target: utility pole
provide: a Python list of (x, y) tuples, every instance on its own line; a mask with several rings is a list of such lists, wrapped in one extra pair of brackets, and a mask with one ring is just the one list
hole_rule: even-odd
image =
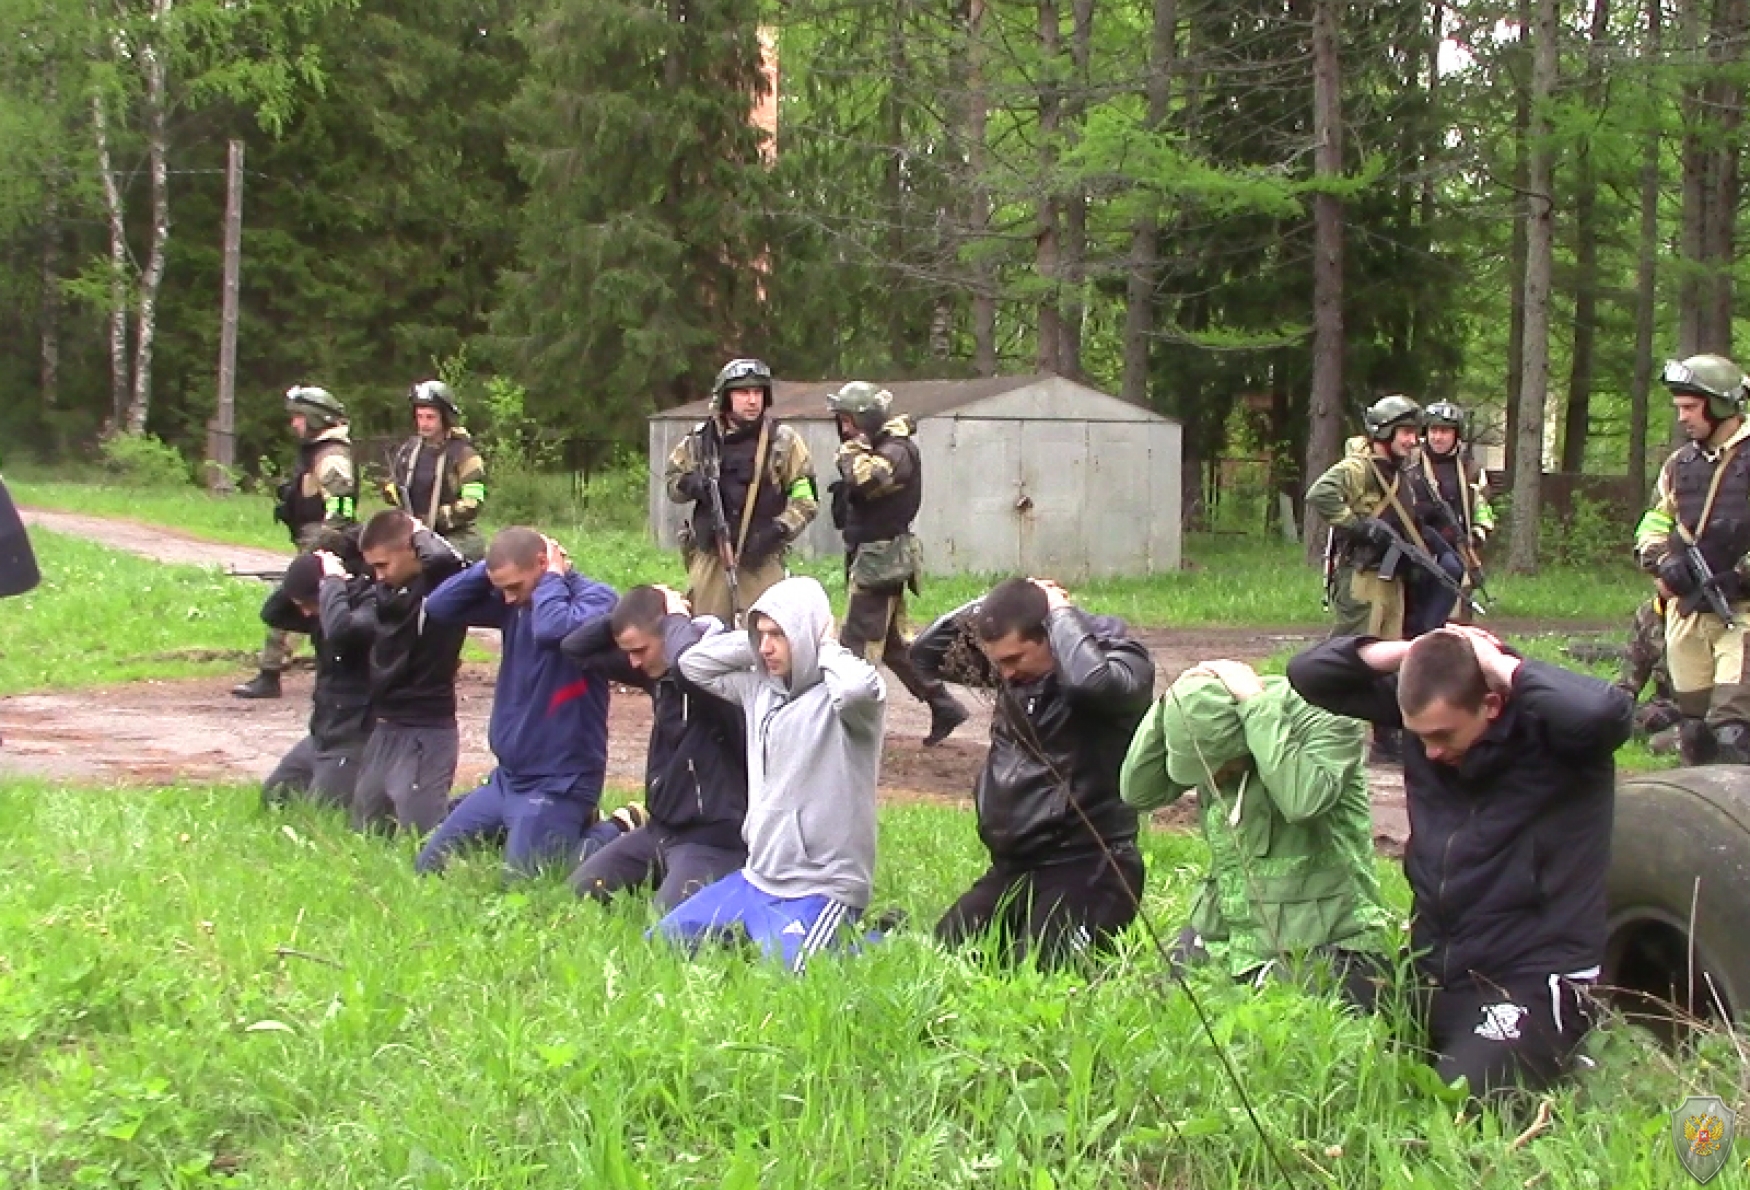
[(218, 372), (218, 398), (209, 456), (216, 465), (211, 470), (209, 486), (215, 491), (228, 493), (232, 487), (231, 474), (236, 462), (235, 437), (235, 383), (239, 296), (244, 144), (239, 138), (229, 141), (227, 173), (227, 194), (224, 234), (221, 333)]

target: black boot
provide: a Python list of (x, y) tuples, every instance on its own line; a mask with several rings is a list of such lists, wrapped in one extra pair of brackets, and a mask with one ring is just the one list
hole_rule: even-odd
[(1713, 730), (1703, 718), (1686, 716), (1682, 721), (1679, 734), (1679, 753), (1683, 764), (1693, 766), (1715, 763), (1719, 746)]
[(1737, 721), (1728, 721), (1719, 725), (1714, 732), (1717, 747), (1715, 763), (1743, 765), (1750, 765), (1750, 725)]
[(934, 747), (942, 742), (968, 719), (968, 712), (961, 704), (944, 686), (937, 683), (929, 693), (925, 701), (931, 710), (931, 720), (930, 731), (923, 741), (924, 747)]
[(233, 696), (244, 699), (267, 699), (280, 698), (282, 694), (280, 672), (262, 669), (252, 680), (234, 687), (232, 691)]

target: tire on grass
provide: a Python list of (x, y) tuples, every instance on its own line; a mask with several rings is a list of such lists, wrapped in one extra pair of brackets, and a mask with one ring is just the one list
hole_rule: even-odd
[(1745, 926), (1745, 909), (1750, 906), (1750, 766), (1712, 765), (1633, 776), (1619, 783), (1608, 886), (1609, 923), (1601, 983), (1613, 1005), (1629, 1019), (1644, 1024), (1669, 1045), (1683, 1038), (1697, 1022), (1722, 1023), (1750, 1014), (1750, 929)]

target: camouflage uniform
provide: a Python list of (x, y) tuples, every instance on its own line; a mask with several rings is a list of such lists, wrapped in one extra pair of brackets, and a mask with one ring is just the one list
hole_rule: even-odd
[[(752, 427), (734, 427), (720, 414), (698, 424), (671, 453), (665, 472), (665, 487), (672, 502), (695, 504), (693, 517), (681, 532), (682, 557), (688, 571), (689, 599), (696, 615), (714, 615), (727, 624), (733, 623), (730, 595), (711, 524), (711, 515), (700, 487), (707, 459), (721, 457), (725, 517), (738, 560), (739, 611), (744, 611), (763, 592), (785, 576), (784, 556), (788, 546), (811, 523), (818, 509), (812, 461), (801, 435), (766, 414)], [(756, 481), (750, 483), (752, 455), (761, 432), (767, 439), (765, 463)], [(749, 468), (746, 474), (733, 474), (739, 464)]]
[[(1655, 596), (1644, 601), (1635, 611), (1620, 676), (1615, 684), (1638, 703), (1635, 719), (1637, 732), (1644, 739), (1676, 725), (1680, 717), (1666, 661), (1666, 612), (1662, 598)], [(1650, 681), (1652, 685), (1652, 698), (1643, 703), (1639, 699)]]
[(486, 471), (484, 461), (473, 446), (467, 430), (450, 426), (438, 446), (415, 434), (397, 450), (391, 467), (392, 480), (383, 493), (387, 498), (442, 536), (470, 563), (483, 559), (486, 545), (476, 524), (486, 497)]
[[(1405, 540), (1432, 553), (1415, 512), (1428, 499), (1408, 460), (1403, 466), (1375, 454), (1367, 437), (1350, 439), (1344, 456), (1309, 487), (1305, 499), (1333, 529), (1333, 572), (1328, 595), (1333, 619), (1332, 636), (1369, 635), (1391, 640), (1403, 636), (1406, 606), (1403, 574), (1386, 581), (1379, 578), (1380, 552), (1355, 539), (1352, 532), (1364, 518), (1379, 518)], [(1392, 504), (1393, 494), (1410, 518), (1407, 525)]]
[[(1743, 420), (1745, 393), (1750, 381), (1734, 363), (1718, 356), (1706, 355), (1667, 364), (1663, 380), (1676, 397), (1704, 397), (1710, 433), (1705, 442), (1692, 441), (1670, 455), (1660, 470), (1654, 504), (1636, 528), (1636, 549), (1643, 568), (1654, 574), (1673, 596), (1666, 605), (1666, 656), (1676, 702), (1684, 717), (1685, 759), (1691, 763), (1750, 763), (1750, 675), (1746, 660), (1746, 620), (1750, 618), (1750, 425)], [(1729, 626), (1710, 610), (1686, 561), (1686, 545), (1693, 541), (1715, 575), (1737, 623)]]
[[(282, 502), (287, 526), (298, 552), (305, 553), (324, 548), (339, 551), (339, 533), (356, 523), (357, 482), (348, 427), (343, 423), (323, 431), (301, 447), (302, 458)], [(292, 634), (279, 630), (269, 630), (259, 661), (261, 671), (278, 674), (286, 668), (293, 650)], [(320, 507), (320, 519), (302, 520)]]

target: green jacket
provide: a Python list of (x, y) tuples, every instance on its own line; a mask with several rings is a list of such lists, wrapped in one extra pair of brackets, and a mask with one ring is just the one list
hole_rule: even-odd
[(1211, 868), (1195, 901), (1191, 921), (1211, 955), (1237, 977), (1285, 955), (1333, 945), (1353, 950), (1382, 950), (1387, 916), (1380, 902), (1372, 849), (1372, 818), (1364, 761), (1362, 723), (1312, 707), (1280, 677), (1264, 677), (1264, 693), (1238, 704), (1217, 678), (1188, 674), (1178, 680), (1147, 714), (1133, 739), (1120, 775), (1122, 799), (1142, 811), (1169, 804), (1191, 788), (1198, 789), (1201, 826), (1211, 853)]

